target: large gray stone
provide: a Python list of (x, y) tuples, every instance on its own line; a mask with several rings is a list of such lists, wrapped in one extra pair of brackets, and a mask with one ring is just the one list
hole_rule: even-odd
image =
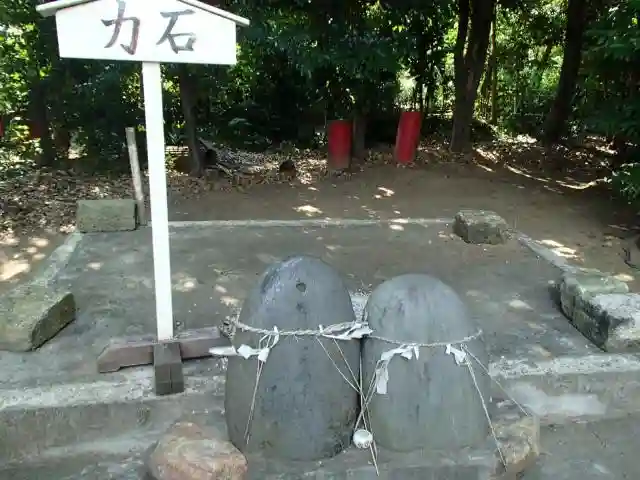
[[(315, 337), (281, 337), (279, 342), (272, 350), (263, 368), (258, 386), (248, 445), (245, 441), (245, 432), (250, 412), (257, 372), (257, 360), (230, 356), (226, 378), (225, 405), (229, 438), (243, 453), (261, 451), (265, 456), (294, 460), (317, 460), (333, 456), (349, 445), (358, 410), (358, 395), (339, 373)], [(327, 264), (318, 259), (309, 257), (294, 257), (272, 266), (265, 272), (245, 300), (239, 319), (242, 323), (267, 330), (277, 326), (280, 331), (314, 329), (344, 322), (352, 322), (355, 318), (350, 295), (339, 274)], [(349, 362), (350, 369), (358, 378), (359, 372), (360, 342), (355, 340), (338, 342), (343, 354), (344, 360), (333, 341), (322, 339), (323, 344), (335, 362), (346, 375), (350, 375), (344, 359)], [(238, 327), (233, 340), (236, 349), (243, 344), (256, 348), (261, 335), (243, 331)]]
[(63, 328), (75, 318), (75, 303), (73, 295), (66, 291), (57, 291), (51, 287), (34, 283), (22, 285), (12, 290), (0, 298), (0, 350), (6, 350), (20, 352), (36, 349), (53, 337)]
[(78, 230), (83, 233), (100, 232), (128, 231), (136, 229), (136, 207), (134, 199), (101, 199), (99, 200), (78, 200), (77, 205), (76, 222)]
[(461, 237), (465, 242), (473, 244), (490, 244), (495, 245), (505, 243), (509, 238), (510, 234), (510, 230), (505, 220), (494, 212), (481, 210), (461, 210), (455, 216), (453, 229), (455, 234)]
[(573, 323), (577, 329), (597, 346), (609, 352), (627, 352), (640, 350), (640, 294), (610, 293), (597, 295), (587, 298), (581, 309), (574, 310)]
[[(445, 347), (420, 348), (419, 358), (407, 360), (399, 356), (394, 357), (389, 364), (389, 377), (387, 394), (374, 394), (370, 404), (371, 423), (374, 437), (379, 445), (392, 451), (407, 452), (423, 449), (452, 450), (477, 444), (485, 439), (488, 431), (488, 421), (484, 412), (481, 398), (488, 402), (489, 394), (489, 378), (474, 362), (474, 371), (481, 394), (476, 389), (468, 368), (455, 362), (453, 356), (445, 353)], [(383, 283), (372, 292), (365, 309), (365, 315), (375, 335), (405, 343), (455, 342), (476, 333), (479, 329), (471, 320), (463, 302), (452, 289), (434, 277), (418, 274), (409, 274), (396, 277)], [(398, 346), (373, 338), (366, 338), (363, 345), (362, 364), (364, 386), (370, 385), (378, 361), (383, 353)], [(486, 366), (487, 356), (483, 341), (479, 338), (468, 343), (467, 348)]]

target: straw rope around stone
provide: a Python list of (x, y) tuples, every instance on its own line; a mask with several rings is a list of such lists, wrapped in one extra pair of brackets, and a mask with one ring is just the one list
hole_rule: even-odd
[[(487, 368), (467, 347), (468, 343), (482, 336), (481, 330), (458, 340), (426, 343), (404, 342), (375, 335), (367, 322), (350, 322), (336, 324), (316, 329), (281, 331), (276, 327), (270, 330), (253, 327), (234, 319), (233, 323), (236, 329), (261, 335), (257, 349), (242, 344), (238, 349), (225, 347), (211, 349), (211, 354), (219, 356), (240, 356), (248, 359), (257, 356), (258, 364), (252, 399), (244, 437), (246, 446), (248, 445), (261, 373), (271, 350), (280, 341), (280, 337), (314, 337), (345, 382), (358, 393), (360, 400), (360, 412), (354, 430), (353, 440), (356, 447), (370, 449), (374, 466), (379, 476), (375, 438), (372, 431), (368, 408), (374, 393), (385, 394), (388, 380), (388, 366), (391, 360), (398, 355), (408, 360), (419, 357), (419, 349), (432, 348), (445, 348), (445, 353), (451, 355), (456, 363), (467, 368), (479, 398), (502, 464), (506, 468), (506, 461), (491, 418), (488, 407), (480, 389), (473, 367), (472, 361), (476, 363), (481, 369), (526, 416), (530, 416), (525, 408), (514, 399), (499, 382), (491, 377)], [(376, 364), (376, 368), (366, 392), (363, 387), (362, 372), (362, 360), (360, 356), (360, 375), (357, 379), (338, 342), (367, 337), (397, 346), (383, 353)], [(333, 341), (348, 371), (343, 372), (322, 342), (322, 337)]]

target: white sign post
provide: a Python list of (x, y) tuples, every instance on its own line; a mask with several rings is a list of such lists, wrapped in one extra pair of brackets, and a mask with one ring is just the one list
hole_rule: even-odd
[(165, 158), (161, 63), (185, 63), (231, 65), (236, 63), (236, 25), (249, 26), (248, 20), (195, 0), (59, 0), (37, 6), (37, 11), (44, 16), (55, 15), (60, 56), (66, 58), (134, 61), (142, 63), (142, 72), (149, 173), (157, 332), (157, 342), (166, 342), (174, 337)]

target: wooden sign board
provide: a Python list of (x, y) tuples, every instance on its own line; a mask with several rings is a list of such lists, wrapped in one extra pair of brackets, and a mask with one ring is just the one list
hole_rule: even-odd
[[(189, 342), (175, 338), (174, 331), (165, 154), (161, 63), (185, 63), (230, 65), (236, 63), (236, 25), (248, 25), (250, 21), (195, 0), (57, 0), (37, 6), (36, 10), (44, 16), (55, 15), (60, 56), (70, 58), (142, 62), (142, 73), (149, 170), (157, 339), (152, 346), (144, 339), (109, 348), (101, 357), (108, 369), (148, 362), (150, 352), (154, 365), (156, 394), (181, 393), (185, 389), (181, 358), (189, 355), (188, 348)], [(215, 344), (218, 339), (217, 332), (206, 332), (199, 336), (195, 355), (201, 355), (205, 347)], [(119, 364), (113, 361), (114, 357), (123, 360)]]
[(195, 0), (105, 0), (81, 1), (59, 0), (38, 6), (39, 11), (44, 14), (51, 10), (56, 19), (60, 57), (68, 58), (167, 63), (183, 63), (231, 65), (236, 63), (236, 25), (247, 25), (247, 20)]
[(142, 62), (142, 70), (149, 171), (149, 180), (154, 268), (154, 282), (156, 306), (157, 338), (159, 342), (173, 340), (174, 334), (165, 157), (161, 63), (185, 63), (230, 65), (236, 63), (236, 25), (248, 26), (250, 21), (197, 0), (56, 0), (35, 7), (42, 16), (55, 16), (60, 56), (70, 58)]

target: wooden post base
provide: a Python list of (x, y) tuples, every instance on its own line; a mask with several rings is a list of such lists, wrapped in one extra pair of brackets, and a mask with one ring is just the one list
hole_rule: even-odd
[[(144, 335), (119, 338), (113, 339), (105, 348), (97, 358), (97, 368), (99, 373), (106, 373), (115, 372), (124, 368), (154, 364), (154, 349), (159, 343), (154, 335)], [(226, 337), (221, 336), (217, 327), (205, 328), (181, 332), (170, 342), (178, 345), (181, 360), (209, 357), (209, 349), (216, 347), (231, 345)]]
[(180, 352), (180, 343), (173, 341), (168, 342), (163, 342), (155, 344), (153, 348), (153, 354), (155, 385), (155, 392), (157, 396), (181, 393), (184, 391), (184, 375), (182, 367), (182, 358)]

